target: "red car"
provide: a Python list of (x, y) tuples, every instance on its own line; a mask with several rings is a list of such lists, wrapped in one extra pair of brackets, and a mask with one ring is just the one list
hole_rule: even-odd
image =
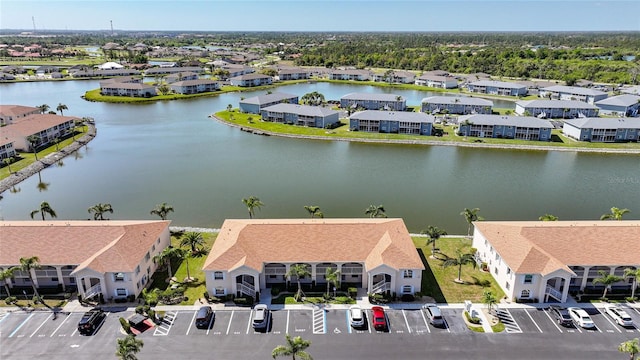
[(384, 310), (381, 306), (375, 306), (371, 308), (373, 313), (372, 320), (374, 329), (381, 331), (386, 331), (387, 329), (387, 322)]

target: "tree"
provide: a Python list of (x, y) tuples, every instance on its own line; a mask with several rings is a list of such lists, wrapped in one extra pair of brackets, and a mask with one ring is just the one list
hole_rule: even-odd
[(45, 221), (45, 214), (49, 215), (52, 218), (56, 218), (57, 216), (56, 212), (54, 210), (50, 205), (48, 202), (44, 201), (40, 203), (40, 208), (35, 210), (31, 211), (30, 216), (33, 220), (35, 214), (40, 213), (43, 221)]
[(3, 159), (3, 163), (5, 163), (8, 168), (10, 174), (12, 174), (11, 164), (14, 160), (14, 157), (10, 157)]
[(627, 277), (631, 277), (633, 278), (632, 291), (631, 297), (635, 299), (635, 291), (638, 286), (638, 279), (640, 279), (640, 268), (634, 269), (630, 268), (626, 268), (624, 271), (624, 276)]
[(466, 208), (459, 214), (464, 217), (468, 224), (468, 230), (467, 237), (470, 237), (471, 233), (471, 227), (473, 222), (483, 220), (483, 218), (479, 216), (478, 217), (479, 208), (469, 209), (470, 208)]
[(593, 284), (603, 284), (605, 287), (602, 298), (606, 298), (607, 292), (611, 285), (617, 282), (624, 280), (624, 278), (619, 276), (613, 275), (603, 270), (599, 270), (598, 273), (600, 276), (592, 281)]
[(323, 219), (324, 215), (320, 209), (320, 207), (318, 206), (304, 206), (305, 210), (309, 213), (311, 218), (312, 218), (315, 216), (316, 216)]
[(40, 141), (40, 137), (36, 135), (31, 135), (27, 137), (27, 141), (28, 141), (31, 147), (35, 157), (36, 162), (38, 160), (37, 153), (37, 145)]
[(125, 360), (137, 360), (136, 354), (141, 351), (144, 345), (143, 341), (130, 334), (125, 337), (126, 338), (117, 339), (117, 343), (118, 345), (116, 353), (115, 353), (118, 359)]
[(304, 340), (299, 336), (293, 338), (288, 334), (285, 335), (286, 341), (286, 345), (280, 345), (273, 349), (272, 354), (273, 360), (277, 357), (284, 356), (291, 356), (293, 360), (295, 360), (297, 355), (300, 359), (307, 360), (313, 360), (310, 354), (305, 351), (310, 345), (312, 341)]
[(369, 207), (365, 209), (365, 214), (370, 216), (368, 217), (373, 218), (386, 218), (387, 216), (383, 205), (379, 205), (375, 206), (376, 205), (370, 205)]
[(164, 202), (161, 204), (159, 204), (155, 206), (155, 208), (150, 211), (150, 214), (159, 216), (162, 220), (166, 220), (167, 218), (168, 213), (173, 212), (174, 208), (166, 203)]
[(422, 231), (421, 234), (425, 234), (429, 237), (426, 243), (426, 245), (432, 244), (432, 254), (437, 252), (436, 251), (436, 242), (441, 236), (446, 235), (448, 235), (446, 231), (435, 226), (429, 225), (427, 229)]
[(306, 264), (295, 264), (290, 266), (290, 268), (286, 275), (290, 279), (295, 275), (298, 287), (297, 292), (294, 297), (296, 301), (300, 300), (302, 296), (302, 289), (300, 279), (311, 275), (311, 273), (308, 268)]
[(56, 151), (59, 151), (59, 145), (60, 139), (59, 137), (55, 137), (53, 140), (53, 141), (56, 146)]
[(463, 253), (458, 249), (456, 257), (449, 257), (441, 264), (445, 268), (452, 266), (458, 266), (458, 276), (456, 282), (462, 283), (463, 281), (461, 278), (462, 266), (468, 264), (472, 264), (475, 270), (476, 264), (473, 253)]
[(43, 115), (44, 114), (50, 109), (50, 106), (46, 104), (43, 104), (37, 107)]
[(315, 91), (312, 92), (304, 95), (303, 95), (300, 101), (303, 105), (304, 104), (315, 106), (323, 105), (326, 101), (324, 95)]
[(192, 254), (196, 253), (198, 246), (204, 245), (204, 239), (202, 233), (190, 231), (183, 234), (181, 239), (180, 246), (186, 246), (190, 247)]
[(61, 116), (65, 115), (63, 113), (64, 110), (68, 110), (68, 108), (65, 104), (59, 103), (57, 107), (56, 106), (56, 110), (60, 112)]
[(631, 360), (635, 360), (635, 356), (640, 353), (640, 351), (639, 338), (636, 338), (620, 343), (618, 350), (623, 353), (628, 353), (630, 357), (628, 358)]
[(94, 221), (95, 220), (109, 220), (104, 218), (104, 214), (108, 212), (113, 214), (113, 209), (111, 205), (112, 204), (104, 203), (99, 203), (89, 208), (88, 207), (88, 212), (93, 214)]
[(227, 107), (227, 111), (230, 112), (231, 112), (233, 108), (232, 104), (228, 104)]
[(39, 258), (36, 256), (26, 258), (20, 258), (19, 260), (20, 266), (19, 264), (14, 270), (19, 270), (26, 273), (30, 280), (34, 294), (37, 299), (40, 299), (40, 296), (38, 292), (32, 275), (31, 270), (40, 268)]
[(487, 305), (488, 310), (490, 311), (492, 310), (493, 306), (497, 304), (497, 299), (495, 295), (489, 290), (485, 290), (483, 293), (482, 302)]
[(189, 282), (193, 280), (193, 279), (190, 275), (189, 258), (191, 257), (192, 253), (181, 248), (176, 248), (175, 253), (175, 257), (181, 260), (185, 261), (187, 275), (184, 280), (185, 282)]
[(332, 283), (335, 288), (339, 287), (341, 276), (340, 270), (329, 267), (326, 270), (325, 274), (325, 278), (327, 282), (327, 298), (330, 294), (330, 286)]
[(249, 198), (243, 198), (242, 201), (245, 205), (247, 207), (250, 218), (251, 220), (253, 217), (254, 213), (254, 209), (260, 209), (263, 205), (264, 207), (264, 203), (261, 202), (260, 199), (254, 196), (250, 196)]
[(0, 280), (3, 284), (8, 297), (9, 295), (10, 297), (10, 289), (6, 281), (7, 280), (12, 278), (16, 270), (15, 266), (11, 268), (5, 269), (1, 271), (0, 272)]
[(154, 262), (167, 265), (168, 274), (168, 279), (171, 279), (173, 275), (172, 273), (171, 262), (174, 258), (179, 257), (179, 251), (183, 249), (168, 246), (161, 252), (157, 254), (153, 257)]
[(620, 209), (616, 207), (612, 207), (609, 214), (603, 214), (600, 219), (601, 220), (622, 220), (623, 215), (630, 212), (630, 210), (625, 208), (626, 209)]
[(540, 222), (541, 221), (558, 221), (558, 217), (554, 215), (550, 214), (545, 214), (539, 217)]

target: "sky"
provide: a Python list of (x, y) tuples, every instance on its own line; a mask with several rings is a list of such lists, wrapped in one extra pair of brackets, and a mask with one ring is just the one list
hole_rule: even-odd
[(408, 0), (291, 0), (287, 1), (255, 0), (132, 0), (128, 1), (104, 0), (0, 0), (0, 29), (22, 29), (35, 30), (109, 30), (112, 22), (114, 30), (219, 31), (344, 31), (383, 32), (402, 31), (406, 32), (457, 31), (640, 31), (640, 0)]

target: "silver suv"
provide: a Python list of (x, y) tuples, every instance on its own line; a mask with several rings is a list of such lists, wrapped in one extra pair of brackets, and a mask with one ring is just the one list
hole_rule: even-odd
[(435, 304), (424, 304), (422, 307), (428, 320), (433, 326), (438, 327), (445, 327), (445, 321), (441, 311), (439, 307)]
[(252, 322), (254, 330), (263, 331), (268, 330), (268, 326), (270, 321), (270, 313), (267, 305), (263, 304), (259, 304), (254, 307), (253, 314), (253, 318)]

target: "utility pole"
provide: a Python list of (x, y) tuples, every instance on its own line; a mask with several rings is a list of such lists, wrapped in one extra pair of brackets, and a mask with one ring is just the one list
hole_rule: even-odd
[(110, 21), (111, 35), (112, 37), (114, 33), (113, 32), (113, 23), (111, 19)]
[(36, 27), (35, 18), (36, 17), (32, 16), (33, 32), (35, 33), (36, 31)]

